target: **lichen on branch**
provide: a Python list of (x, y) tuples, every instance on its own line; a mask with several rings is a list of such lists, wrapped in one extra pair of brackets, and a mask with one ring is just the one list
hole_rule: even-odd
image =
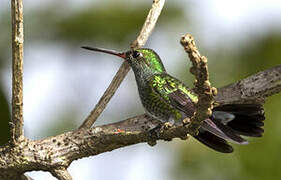
[(190, 72), (195, 76), (195, 80), (194, 84), (195, 86), (194, 90), (195, 92), (198, 96), (198, 101), (196, 105), (196, 111), (192, 118), (191, 117), (190, 123), (188, 126), (192, 135), (196, 135), (203, 121), (211, 116), (213, 107), (214, 97), (217, 93), (217, 92), (216, 88), (212, 87), (209, 78), (207, 63), (207, 59), (205, 56), (201, 56), (195, 44), (194, 38), (189, 34), (185, 34), (187, 35), (182, 36), (181, 41), (180, 41), (186, 52), (188, 53), (190, 61), (192, 62), (192, 67), (190, 68)]

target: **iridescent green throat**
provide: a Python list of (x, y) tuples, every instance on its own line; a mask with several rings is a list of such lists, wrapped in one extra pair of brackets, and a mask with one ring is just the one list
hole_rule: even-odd
[(162, 63), (160, 58), (153, 50), (149, 49), (138, 49), (137, 51), (141, 53), (142, 53), (144, 59), (143, 59), (147, 65), (148, 67), (146, 68), (152, 69), (150, 70), (155, 71), (155, 73), (160, 73), (165, 72), (165, 69)]

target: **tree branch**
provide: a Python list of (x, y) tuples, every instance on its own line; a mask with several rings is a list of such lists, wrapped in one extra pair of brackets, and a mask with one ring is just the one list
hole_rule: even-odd
[(72, 180), (72, 178), (68, 171), (65, 169), (67, 168), (61, 167), (57, 168), (56, 168), (52, 171), (52, 175), (60, 180)]
[[(203, 56), (201, 56), (195, 44), (194, 39), (190, 34), (185, 34), (181, 39), (181, 43), (185, 50), (188, 54), (193, 66), (190, 68), (190, 72), (194, 75), (196, 79), (194, 84), (195, 88), (194, 87), (195, 92), (198, 96), (198, 101), (196, 105), (196, 111), (192, 118), (191, 117), (191, 122), (189, 126), (191, 134), (196, 135), (203, 121), (211, 116), (213, 107), (214, 97), (217, 93), (217, 92), (216, 88), (212, 87), (211, 86), (209, 79), (208, 69), (207, 64), (207, 58)], [(188, 123), (189, 119), (187, 119)]]
[(149, 12), (145, 22), (136, 40), (131, 44), (131, 48), (138, 48), (143, 47), (148, 39), (148, 38), (152, 32), (160, 15), (165, 3), (165, 0), (154, 0), (152, 6), (152, 7)]
[(266, 97), (271, 96), (280, 92), (281, 90), (281, 65), (280, 65), (273, 67), (264, 71), (260, 72), (245, 79), (238, 81), (237, 83), (231, 84), (222, 88), (218, 91), (218, 96), (215, 97), (216, 101), (220, 104), (224, 104), (239, 103), (237, 104), (246, 103), (262, 103), (264, 102)]
[[(0, 179), (30, 179), (22, 174), (28, 171), (38, 170), (49, 171), (56, 177), (61, 180), (71, 180), (71, 176), (66, 169), (73, 161), (81, 158), (95, 155), (131, 145), (150, 141), (151, 137), (148, 131), (151, 127), (155, 127), (159, 122), (150, 118), (145, 114), (127, 119), (119, 122), (96, 127), (90, 128), (101, 113), (125, 77), (129, 70), (129, 66), (125, 61), (122, 65), (97, 105), (78, 130), (67, 132), (56, 136), (50, 137), (40, 140), (30, 140), (23, 137), (22, 98), (22, 83), (23, 35), (22, 0), (12, 0), (13, 48), (13, 104), (12, 133), (13, 145), (8, 144), (0, 148)], [(182, 139), (186, 139), (186, 133), (194, 134), (199, 127), (202, 119), (211, 113), (210, 109), (214, 97), (216, 102), (220, 104), (241, 103), (264, 103), (266, 97), (281, 92), (281, 65), (277, 66), (265, 71), (256, 74), (238, 82), (219, 89), (217, 96), (213, 97), (216, 92), (211, 86), (208, 80), (207, 59), (201, 56), (198, 51), (191, 36), (183, 37), (182, 42), (192, 61), (194, 67), (190, 70), (196, 77), (197, 81), (195, 84), (199, 98), (197, 105), (197, 112), (191, 121), (187, 121), (187, 126), (174, 126), (167, 129), (163, 129), (157, 137), (158, 140), (169, 140), (177, 137)], [(153, 29), (164, 5), (165, 0), (154, 0), (153, 4), (138, 38), (131, 44), (131, 48), (138, 48), (144, 45)]]
[(109, 102), (124, 79), (128, 72), (129, 72), (130, 68), (128, 63), (124, 61), (116, 74), (108, 87), (93, 110), (91, 112), (89, 116), (87, 117), (79, 128), (79, 129), (84, 128), (90, 128), (95, 122), (100, 115), (106, 107)]
[[(109, 86), (106, 90), (96, 106), (95, 107), (91, 112), (90, 114), (82, 124), (79, 128), (79, 129), (84, 128), (90, 128), (95, 122), (99, 116), (103, 111), (107, 105), (126, 76), (130, 69), (129, 64), (125, 61), (124, 61)], [(146, 19), (141, 31), (137, 38), (131, 45), (132, 48), (139, 48), (143, 46), (146, 42), (149, 36), (152, 32), (156, 24), (158, 17), (159, 17), (165, 2), (165, 0), (154, 0), (152, 6), (152, 7), (149, 12)]]
[(11, 3), (12, 28), (12, 73), (12, 108), (11, 131), (12, 138), (12, 142), (15, 143), (23, 138), (23, 43), (24, 39), (23, 30), (23, 5), (22, 0), (12, 0)]
[[(151, 140), (148, 130), (159, 123), (144, 114), (115, 123), (91, 128), (89, 129), (81, 129), (40, 140), (25, 140), (20, 142), (19, 146), (13, 147), (8, 146), (0, 148), (0, 179), (2, 174), (10, 172), (10, 170), (19, 168), (21, 172), (36, 170), (44, 170), (48, 171), (55, 168), (62, 167), (68, 167), (72, 161), (82, 158), (99, 154), (123, 147), (139, 143), (146, 142)], [(265, 97), (281, 92), (280, 82), (281, 76), (281, 65), (277, 66), (262, 72), (258, 73), (236, 83), (218, 89), (218, 94), (215, 98), (215, 101), (221, 104), (237, 103), (254, 102), (261, 103), (261, 100), (253, 101), (254, 97), (248, 95), (255, 93), (258, 99), (262, 99), (265, 100)], [(158, 139), (163, 140), (172, 139), (178, 137), (186, 140), (186, 133), (191, 133), (192, 129), (188, 126), (174, 126), (160, 132)], [(239, 94), (237, 98), (236, 94)], [(261, 86), (266, 85), (266, 87)]]

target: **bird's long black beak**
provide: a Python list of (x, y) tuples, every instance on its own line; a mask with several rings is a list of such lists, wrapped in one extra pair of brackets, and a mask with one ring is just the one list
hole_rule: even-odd
[(126, 58), (126, 54), (121, 52), (117, 52), (112, 50), (105, 49), (92, 47), (86, 46), (82, 46), (81, 48), (93, 51), (106, 53), (109, 54), (114, 55), (120, 57), (124, 59)]

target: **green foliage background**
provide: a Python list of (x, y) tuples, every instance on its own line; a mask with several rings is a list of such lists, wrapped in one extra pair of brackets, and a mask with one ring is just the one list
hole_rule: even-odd
[[(61, 43), (67, 48), (76, 48), (83, 44), (88, 44), (100, 46), (119, 47), (115, 49), (125, 49), (129, 47), (129, 44), (136, 36), (141, 27), (150, 5), (139, 5), (134, 8), (128, 8), (121, 3), (114, 3), (113, 2), (95, 5), (68, 12), (60, 11), (65, 6), (60, 3), (55, 3), (40, 9), (40, 11), (33, 10), (29, 11), (25, 11), (25, 41), (27, 45), (33, 42), (46, 43)], [(281, 178), (281, 158), (280, 154), (281, 142), (280, 110), (281, 102), (281, 93), (269, 98), (265, 105), (266, 118), (265, 131), (264, 137), (259, 139), (250, 139), (250, 145), (246, 146), (235, 146), (235, 153), (226, 155), (214, 152), (198, 143), (192, 140), (187, 143), (185, 142), (178, 143), (171, 148), (176, 149), (174, 166), (169, 172), (166, 172), (169, 179), (198, 179), (231, 180), (238, 179), (253, 180), (276, 179)], [(202, 54), (207, 54), (210, 64), (210, 70), (212, 82), (218, 87), (234, 82), (240, 79), (257, 72), (271, 67), (280, 63), (281, 48), (281, 35), (280, 30), (272, 29), (265, 33), (261, 36), (254, 39), (249, 39), (244, 43), (242, 48), (225, 49), (221, 47), (210, 50), (197, 40)], [(154, 34), (151, 38), (150, 42), (155, 40), (155, 33), (165, 33), (169, 36), (177, 36), (172, 33), (174, 29), (182, 28), (182, 34), (187, 32), (190, 29), (185, 29), (180, 25), (183, 21), (189, 27), (189, 22), (192, 22), (188, 15), (189, 11), (172, 3), (168, 3), (165, 7)], [(6, 12), (0, 12), (0, 22), (2, 33), (0, 33), (0, 72), (1, 74), (9, 68), (10, 54), (10, 35), (9, 14)], [(10, 97), (3, 92), (4, 81), (0, 82), (0, 144), (7, 142), (9, 136), (8, 123), (10, 116), (9, 108), (10, 104)], [(61, 117), (49, 117), (58, 119), (56, 124), (51, 124), (42, 131), (42, 136), (46, 136), (56, 134), (66, 130), (75, 128), (74, 120), (75, 116), (69, 115), (70, 109), (61, 114)], [(184, 79), (187, 82), (191, 82), (193, 78), (187, 78), (188, 67), (179, 64), (176, 70), (180, 79)], [(183, 52), (181, 56), (176, 58), (186, 59), (186, 55)], [(195, 33), (197, 27), (190, 27)], [(201, 34), (196, 34), (196, 38)]]

